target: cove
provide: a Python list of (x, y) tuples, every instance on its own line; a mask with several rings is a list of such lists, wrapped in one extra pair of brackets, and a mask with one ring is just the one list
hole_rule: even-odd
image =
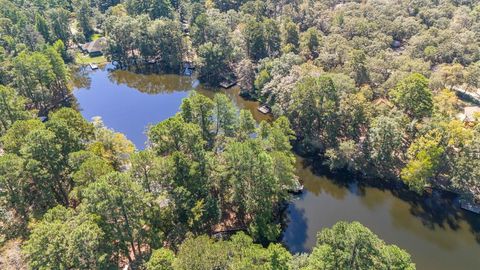
[[(460, 210), (451, 196), (434, 193), (431, 197), (418, 197), (406, 191), (372, 185), (367, 185), (352, 179), (334, 178), (325, 176), (326, 172), (313, 170), (309, 160), (297, 157), (297, 174), (305, 186), (305, 192), (292, 200), (287, 209), (286, 225), (282, 241), (292, 252), (309, 252), (315, 244), (316, 235), (322, 228), (329, 227), (341, 220), (351, 221), (356, 220), (368, 227), (381, 238), (390, 244), (395, 244), (409, 252), (418, 269), (447, 270), (453, 269), (462, 270), (478, 269), (480, 262), (480, 220), (479, 216)], [(73, 78), (74, 90), (78, 108), (87, 120), (100, 115), (107, 126), (126, 135), (140, 149), (144, 148), (146, 139), (145, 130), (149, 124), (154, 124), (174, 115), (178, 110), (182, 100), (193, 89), (208, 96), (213, 96), (215, 92), (205, 88), (192, 78), (174, 75), (150, 75), (136, 74), (128, 71), (112, 70), (112, 66), (108, 65), (96, 71), (86, 69), (78, 70)], [(249, 109), (257, 121), (269, 118), (257, 111), (258, 102), (244, 100), (238, 96), (238, 89), (234, 88), (224, 91), (239, 108)]]

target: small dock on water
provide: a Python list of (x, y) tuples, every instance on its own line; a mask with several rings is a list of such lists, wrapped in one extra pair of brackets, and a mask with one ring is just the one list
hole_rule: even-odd
[(185, 68), (183, 72), (183, 75), (186, 76), (191, 76), (193, 74), (193, 70), (190, 68)]
[(192, 76), (194, 69), (195, 71), (195, 67), (192, 61), (187, 61), (183, 63), (183, 68), (182, 75), (187, 76)]
[(478, 204), (474, 202), (469, 201), (465, 199), (461, 199), (459, 200), (461, 208), (468, 211), (478, 214), (480, 214), (480, 204)]
[(303, 193), (304, 189), (304, 185), (302, 184), (297, 180), (295, 180), (292, 186), (283, 185), (282, 188), (286, 190), (287, 192), (295, 195), (299, 195), (299, 194)]
[(299, 185), (294, 187), (288, 190), (288, 192), (295, 195), (299, 195), (299, 194), (303, 193), (304, 189), (304, 185), (300, 185), (302, 184)]
[(220, 82), (220, 84), (219, 85), (223, 88), (228, 89), (234, 86), (237, 82), (233, 80), (227, 80)]
[(271, 112), (271, 108), (267, 105), (263, 105), (259, 107), (258, 106), (257, 110), (262, 113), (265, 114), (269, 114)]

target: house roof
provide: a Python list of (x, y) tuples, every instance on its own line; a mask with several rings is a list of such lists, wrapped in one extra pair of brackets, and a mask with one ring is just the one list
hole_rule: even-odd
[(389, 106), (387, 107), (393, 108), (394, 106), (394, 104), (393, 104), (388, 100), (384, 98), (377, 98), (377, 99), (373, 101), (373, 103), (375, 106), (384, 105)]
[(81, 47), (83, 51), (87, 51), (88, 53), (101, 52), (105, 49), (107, 44), (106, 39), (105, 37), (101, 37), (93, 41), (83, 44)]

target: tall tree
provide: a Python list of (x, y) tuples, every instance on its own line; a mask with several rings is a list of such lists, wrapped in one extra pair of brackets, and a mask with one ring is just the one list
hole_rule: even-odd
[(226, 241), (215, 241), (204, 235), (194, 238), (189, 238), (182, 244), (173, 264), (173, 269), (179, 270), (188, 269), (273, 269), (284, 270), (289, 269), (288, 264), (292, 257), (290, 253), (285, 248), (278, 244), (272, 244), (265, 248), (258, 244), (254, 244), (252, 238), (243, 233), (238, 233)]
[(14, 154), (5, 154), (0, 157), (0, 188), (2, 191), (0, 194), (1, 202), (0, 204), (9, 209), (13, 209), (19, 221), (19, 225), (17, 229), (20, 233), (25, 230), (29, 219), (29, 212), (30, 204), (29, 202), (31, 198), (29, 190), (30, 188), (29, 179), (24, 171), (24, 160), (20, 157)]
[(164, 121), (150, 128), (148, 135), (149, 141), (153, 150), (159, 155), (167, 155), (176, 151), (187, 153), (192, 156), (197, 156), (202, 154), (205, 142), (202, 136), (202, 132), (199, 126), (193, 123), (187, 123), (180, 116), (175, 116)]
[(228, 145), (225, 154), (227, 170), (230, 175), (234, 192), (234, 202), (238, 209), (238, 218), (245, 220), (249, 215), (253, 219), (249, 227), (249, 232), (253, 235), (255, 239), (262, 241), (267, 241), (275, 239), (280, 234), (280, 227), (274, 222), (274, 209), (272, 206), (279, 202), (282, 197), (282, 192), (281, 187), (274, 173), (273, 166), (273, 159), (267, 152), (263, 150), (257, 141), (250, 140), (241, 143), (235, 142)]
[(399, 117), (383, 116), (379, 116), (373, 120), (368, 134), (368, 145), (370, 158), (377, 173), (385, 177), (390, 177), (395, 174), (395, 169), (399, 167), (399, 161), (402, 154), (401, 145), (402, 147), (402, 139), (404, 132), (404, 125), (402, 119)]
[(366, 53), (360, 50), (353, 50), (351, 54), (351, 67), (353, 75), (352, 77), (354, 78), (357, 85), (359, 86), (369, 82), (370, 80), (367, 68), (366, 67)]
[(199, 47), (198, 51), (199, 61), (199, 75), (200, 79), (204, 82), (212, 85), (216, 85), (221, 82), (229, 69), (229, 52), (224, 48), (218, 44), (214, 44), (211, 42), (207, 42)]
[(43, 37), (45, 41), (49, 42), (50, 40), (50, 30), (47, 23), (46, 19), (43, 16), (39, 14), (35, 14), (35, 23), (36, 29)]
[(98, 215), (101, 219), (101, 225), (102, 229), (105, 233), (106, 240), (115, 245), (119, 255), (126, 257), (131, 262), (144, 253), (146, 248), (150, 246), (155, 239), (154, 234), (155, 228), (151, 227), (152, 222), (150, 213), (156, 209), (153, 201), (150, 195), (144, 193), (139, 185), (133, 182), (131, 178), (126, 174), (122, 174), (117, 172), (113, 172), (90, 184), (83, 192), (84, 197), (81, 208), (86, 213)]
[(405, 111), (410, 117), (420, 119), (431, 116), (433, 108), (432, 94), (428, 86), (428, 81), (422, 74), (414, 73), (404, 79), (398, 83), (395, 89), (390, 93), (393, 101), (397, 106)]
[(92, 21), (93, 13), (92, 9), (90, 5), (90, 1), (84, 0), (80, 0), (77, 4), (77, 11), (76, 9), (77, 19), (78, 23), (84, 35), (88, 40), (93, 33), (93, 23)]
[(120, 65), (129, 65), (137, 62), (139, 42), (146, 37), (142, 35), (138, 32), (146, 30), (146, 23), (148, 22), (148, 18), (144, 16), (132, 17), (124, 15), (120, 15), (118, 16), (111, 16), (107, 18), (105, 28), (109, 36), (109, 40), (107, 52), (111, 59), (119, 62)]
[(182, 109), (181, 113), (182, 117), (185, 122), (189, 122), (197, 124), (201, 130), (203, 139), (207, 142), (211, 143), (212, 137), (212, 129), (214, 108), (215, 104), (212, 100), (203, 95), (194, 92), (187, 98), (182, 101), (181, 109)]
[(240, 88), (242, 94), (244, 94), (248, 95), (252, 97), (256, 96), (255, 89), (254, 90), (255, 74), (255, 66), (250, 59), (243, 59), (237, 66), (235, 72), (236, 78), (237, 76), (237, 83)]
[[(73, 199), (77, 200), (79, 203), (82, 199), (82, 193), (85, 188), (92, 183), (96, 182), (99, 178), (110, 173), (114, 171), (112, 167), (108, 162), (101, 158), (96, 156), (91, 156), (91, 157), (84, 159), (75, 171), (72, 176), (75, 186), (68, 196)], [(70, 161), (75, 158), (75, 154), (70, 156)]]
[(284, 53), (293, 52), (297, 52), (297, 51), (299, 44), (299, 34), (298, 25), (294, 23), (291, 19), (286, 19), (283, 24), (282, 35), (282, 43), (283, 45), (282, 50)]
[(31, 131), (26, 137), (25, 141), (20, 150), (21, 155), (25, 158), (25, 169), (28, 174), (33, 180), (33, 187), (36, 191), (36, 202), (44, 211), (58, 203), (67, 206), (69, 202), (68, 194), (72, 187), (71, 183), (66, 176), (65, 158), (62, 154), (62, 145), (58, 143), (59, 141), (56, 137), (55, 133), (45, 128)]
[(153, 20), (147, 27), (147, 37), (139, 40), (141, 53), (144, 57), (153, 59), (159, 63), (162, 70), (169, 72), (178, 71), (181, 65), (183, 53), (183, 44), (180, 26), (179, 23), (172, 20)]
[(31, 100), (37, 109), (44, 109), (57, 104), (60, 100), (64, 98), (67, 92), (67, 83), (68, 75), (66, 67), (61, 56), (56, 50), (51, 47), (47, 47), (44, 52), (32, 52), (34, 53), (23, 52), (13, 59), (14, 86), (18, 89), (18, 93)]
[(267, 56), (267, 50), (264, 38), (264, 33), (263, 24), (252, 17), (250, 20), (248, 20), (243, 30), (243, 35), (245, 39), (246, 46), (246, 50), (247, 54), (252, 60), (257, 61)]
[(162, 186), (158, 183), (161, 178), (163, 170), (160, 168), (164, 165), (161, 158), (155, 156), (154, 152), (150, 150), (145, 150), (134, 153), (131, 158), (131, 173), (134, 180), (142, 186), (145, 191), (157, 195), (162, 191)]
[(306, 32), (302, 33), (300, 37), (300, 52), (305, 58), (310, 59), (314, 59), (318, 57), (318, 47), (320, 44), (320, 35), (317, 29), (315, 28), (309, 28)]
[(441, 145), (442, 135), (434, 131), (416, 139), (410, 146), (408, 150), (408, 154), (409, 160), (405, 168), (401, 172), (402, 179), (413, 189), (419, 192), (421, 192), (430, 179), (438, 174), (441, 161), (445, 149), (443, 145)]
[(134, 152), (135, 148), (132, 142), (127, 139), (123, 133), (117, 133), (112, 130), (105, 127), (100, 117), (96, 117), (93, 119), (94, 133), (94, 137), (92, 141), (88, 144), (87, 149), (93, 152), (98, 156), (103, 158), (109, 162), (116, 170), (123, 170), (129, 166), (129, 159), (130, 155)]
[(479, 134), (477, 132), (473, 141), (465, 147), (454, 157), (452, 179), (453, 187), (461, 191), (468, 197), (471, 199), (478, 200), (480, 199), (480, 185), (479, 181), (480, 177), (480, 160), (479, 156), (480, 152)]
[(255, 131), (256, 123), (250, 111), (242, 109), (240, 112), (238, 123), (238, 127), (237, 136), (242, 139), (246, 139), (250, 137)]
[(453, 117), (457, 114), (458, 99), (456, 95), (453, 91), (446, 89), (439, 91), (439, 93), (433, 97), (433, 114), (435, 117), (448, 119)]
[(33, 113), (26, 110), (25, 106), (26, 106), (27, 101), (24, 97), (17, 95), (14, 89), (1, 85), (0, 86), (0, 135), (3, 135), (10, 127), (15, 121), (20, 120), (24, 120), (33, 117)]
[(51, 41), (55, 41), (59, 39), (63, 41), (65, 45), (67, 44), (71, 35), (70, 26), (69, 24), (70, 20), (70, 13), (66, 10), (62, 8), (55, 8), (47, 11), (47, 16), (45, 17), (49, 19), (50, 32), (51, 34)]
[(174, 15), (174, 9), (172, 5), (173, 1), (165, 0), (156, 0), (146, 1), (132, 0), (128, 0), (124, 3), (129, 14), (134, 15), (147, 14), (153, 19), (163, 18), (167, 18), (172, 19)]
[(410, 256), (404, 251), (395, 246), (391, 246), (387, 245), (367, 228), (356, 222), (349, 223), (343, 222), (339, 222), (330, 229), (325, 229), (320, 232), (317, 237), (317, 244), (312, 253), (309, 257), (307, 269), (379, 269), (414, 270), (415, 266), (411, 261)]
[(289, 109), (289, 117), (292, 122), (295, 129), (299, 131), (299, 135), (307, 142), (320, 148), (331, 145), (335, 145), (338, 132), (338, 113), (339, 97), (331, 78), (325, 75), (317, 78), (309, 76), (304, 78), (296, 84), (294, 91), (292, 95), (293, 102)]
[(269, 57), (274, 57), (278, 55), (280, 51), (281, 41), (281, 34), (280, 29), (276, 21), (272, 19), (269, 18), (264, 20), (263, 25), (264, 23), (264, 36), (266, 47), (268, 54)]
[(65, 208), (61, 206), (57, 206), (48, 211), (40, 222), (36, 223), (29, 238), (24, 245), (23, 250), (27, 257), (29, 266), (33, 269), (95, 269), (112, 267), (114, 265), (110, 260), (109, 255), (111, 243), (105, 241), (105, 234), (98, 225), (96, 216), (82, 213), (78, 214), (73, 211), (75, 210)]
[(213, 99), (214, 105), (213, 116), (215, 120), (215, 126), (214, 131), (216, 135), (221, 133), (228, 137), (232, 137), (235, 133), (237, 126), (237, 112), (230, 99), (224, 94), (216, 94)]
[(35, 130), (44, 128), (44, 124), (38, 119), (29, 119), (27, 120), (22, 120), (14, 122), (13, 124), (1, 138), (0, 136), (0, 140), (2, 144), (2, 148), (8, 153), (12, 153), (20, 155), (20, 150), (23, 145), (26, 144), (27, 135), (31, 132)]

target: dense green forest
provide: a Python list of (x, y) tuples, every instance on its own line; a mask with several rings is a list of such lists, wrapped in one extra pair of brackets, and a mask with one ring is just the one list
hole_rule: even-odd
[[(429, 186), (458, 193), (470, 200), (480, 200), (480, 115), (466, 121), (456, 117), (466, 107), (479, 102), (476, 95), (480, 87), (480, 2), (448, 0), (354, 1), (302, 0), (291, 1), (215, 0), (0, 0), (0, 241), (2, 245), (11, 239), (21, 239), (22, 262), (32, 269), (115, 269), (127, 265), (135, 269), (415, 269), (409, 255), (398, 247), (386, 244), (361, 224), (341, 222), (319, 233), (316, 246), (311, 254), (292, 254), (277, 242), (281, 233), (282, 209), (291, 196), (288, 191), (297, 185), (292, 148), (334, 171), (348, 171), (379, 182), (402, 181), (411, 189), (421, 193)], [(248, 110), (238, 111), (227, 96), (218, 93), (211, 99), (194, 92), (184, 100), (177, 115), (148, 128), (148, 148), (139, 152), (124, 135), (107, 128), (99, 118), (89, 123), (68, 102), (71, 95), (71, 68), (81, 63), (78, 46), (101, 36), (106, 38), (105, 57), (119, 68), (167, 73), (180, 73), (186, 63), (192, 66), (201, 82), (214, 87), (225, 80), (236, 81), (244, 97), (258, 100), (271, 106), (275, 121), (257, 124)], [(243, 231), (220, 241), (218, 232), (232, 229)]]

